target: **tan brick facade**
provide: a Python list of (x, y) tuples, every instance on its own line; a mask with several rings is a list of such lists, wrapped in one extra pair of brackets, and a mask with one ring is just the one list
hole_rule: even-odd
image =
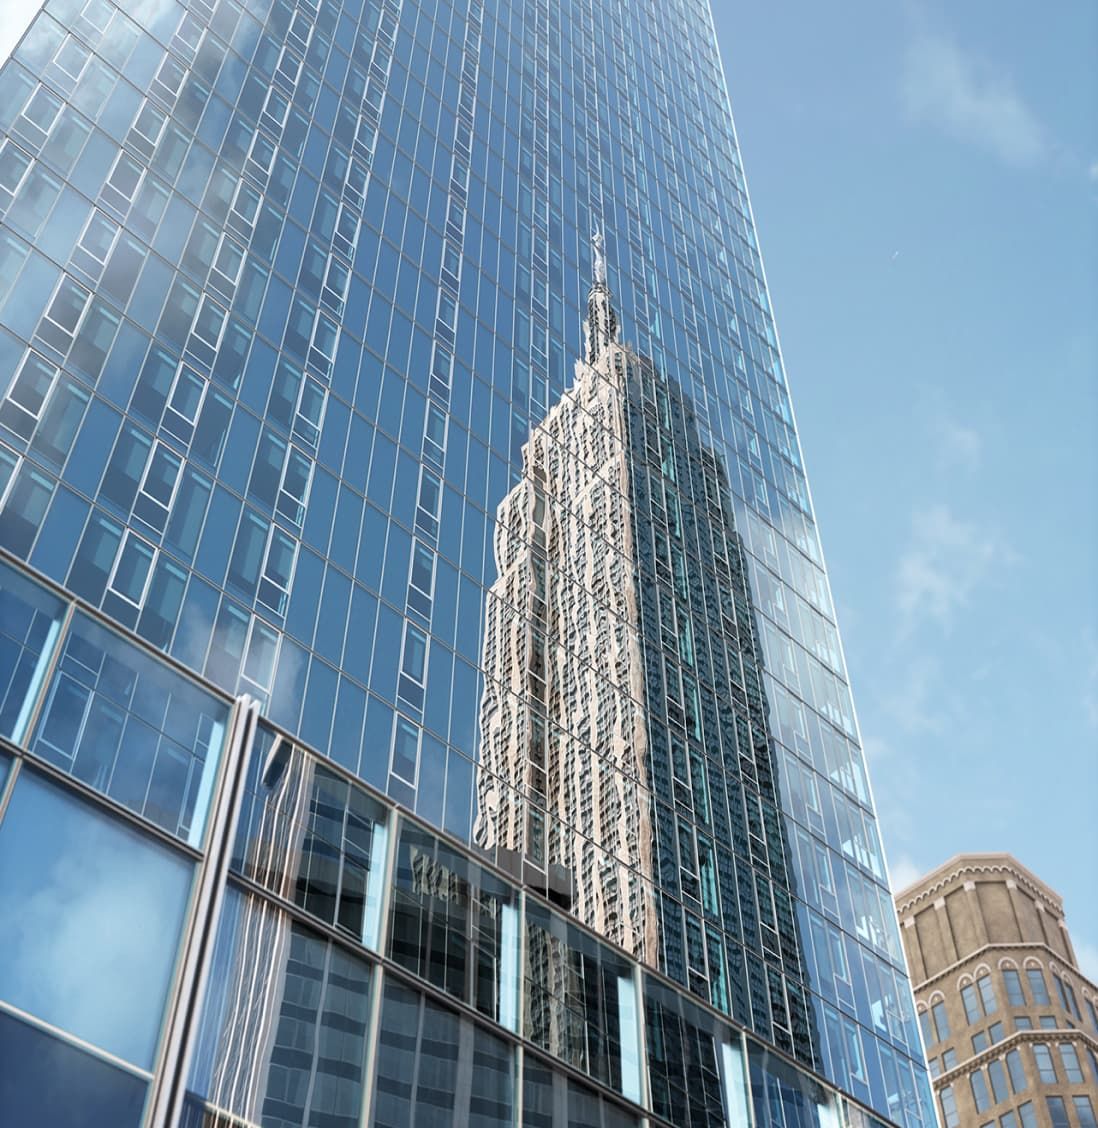
[(1059, 896), (1007, 853), (959, 855), (896, 894), (896, 905), (941, 1120), (945, 1128), (1094, 1128), (1098, 1108), (1098, 989), (1078, 969)]

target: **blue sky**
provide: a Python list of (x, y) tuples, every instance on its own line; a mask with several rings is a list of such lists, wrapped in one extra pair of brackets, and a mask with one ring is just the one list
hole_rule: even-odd
[(852, 0), (837, 6), (787, 0), (761, 5), (714, 0), (714, 12), (749, 186), (894, 883), (901, 886), (961, 851), (1009, 851), (1061, 894), (1078, 956), (1092, 979), (1098, 979), (1098, 618), (1094, 594), (1098, 583), (1098, 285), (1098, 131), (1095, 113), (1098, 6), (1079, 0), (1039, 6), (1012, 0), (890, 4)]

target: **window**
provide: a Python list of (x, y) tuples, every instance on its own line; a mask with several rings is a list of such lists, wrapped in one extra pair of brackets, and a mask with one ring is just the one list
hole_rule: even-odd
[(1050, 1001), (1044, 977), (1041, 968), (1031, 967), (1026, 969), (1026, 973), (1033, 1000), (1035, 1005), (1049, 1005)]
[(979, 991), (984, 1013), (989, 1015), (997, 1009), (997, 1001), (992, 980), (988, 973), (977, 977), (976, 984)]
[(288, 604), (288, 591), (293, 575), (298, 543), (277, 527), (272, 527), (257, 598), (277, 615), (284, 615)]
[(1043, 1015), (1039, 1017), (1039, 1025), (1041, 1029), (1050, 1029), (1054, 1030), (1059, 1028), (1059, 1023), (1056, 1017), (1052, 1015)]
[(98, 279), (105, 265), (120, 230), (119, 226), (99, 210), (95, 209), (91, 213), (72, 256), (72, 262), (94, 280)]
[(1072, 1097), (1079, 1128), (1096, 1128), (1096, 1122), (1094, 1109), (1090, 1097), (1085, 1095), (1076, 1095)]
[(184, 443), (189, 444), (194, 434), (195, 427), (207, 388), (207, 381), (186, 365), (180, 364), (168, 395), (162, 421), (163, 429)]
[(415, 786), (419, 754), (419, 729), (409, 721), (398, 716), (396, 722), (392, 754), (391, 773), (409, 785)]
[(1001, 1116), (999, 1122), (1001, 1128), (1018, 1128), (1017, 1116), (1012, 1109)]
[(1082, 1084), (1084, 1080), (1076, 1050), (1072, 1043), (1059, 1043), (1059, 1051), (1061, 1060), (1068, 1084)]
[(62, 353), (66, 353), (71, 346), (73, 338), (90, 296), (89, 291), (65, 275), (61, 281), (51, 303), (38, 328), (38, 337)]
[(1020, 1015), (1015, 1018), (1015, 1028), (1018, 1030), (1029, 1030), (1033, 1029), (1032, 1019), (1028, 1016)]
[(245, 258), (244, 249), (227, 235), (222, 234), (213, 262), (210, 285), (218, 286), (231, 297), (240, 276)]
[(417, 527), (431, 537), (436, 537), (438, 532), (438, 524), (441, 495), (441, 485), (437, 477), (425, 469), (421, 470), (417, 509), (415, 521)]
[(986, 1031), (981, 1031), (971, 1037), (973, 1053), (977, 1054), (988, 1048), (990, 1042)]
[(428, 643), (426, 634), (406, 621), (398, 694), (400, 698), (416, 709), (421, 709), (423, 705)]
[(1058, 1080), (1055, 1068), (1048, 1045), (1041, 1043), (1034, 1043), (1032, 1049), (1041, 1082), (1055, 1084)]
[(961, 989), (961, 993), (967, 1019), (970, 1024), (979, 1021), (983, 1014), (976, 987), (972, 984), (964, 984)]
[(39, 86), (24, 107), (19, 123), (27, 135), (37, 144), (43, 144), (62, 106), (61, 100), (43, 86)]
[(58, 373), (58, 368), (32, 352), (28, 352), (4, 400), (0, 405), (0, 422), (24, 439), (29, 439), (38, 423), (44, 405)]
[(31, 449), (59, 466), (63, 464), (70, 453), (76, 432), (90, 398), (88, 391), (66, 376), (54, 392), (42, 415), (40, 424), (31, 443)]
[(955, 1049), (948, 1049), (943, 1052), (942, 1058), (943, 1070), (947, 1072), (957, 1067), (957, 1055)]
[(108, 585), (108, 590), (133, 607), (139, 607), (143, 604), (152, 572), (152, 568), (156, 553), (154, 548), (131, 531), (127, 530), (122, 549), (116, 560), (114, 570)]
[(1009, 968), (1002, 971), (1003, 978), (1007, 996), (1008, 1005), (1013, 1007), (1026, 1005), (1020, 976), (1017, 970)]
[(0, 211), (7, 207), (17, 192), (24, 176), (32, 163), (31, 157), (18, 148), (9, 138), (0, 147)]
[(146, 159), (150, 159), (160, 139), (167, 121), (167, 115), (150, 102), (146, 102), (136, 118), (128, 138), (129, 143), (144, 155)]
[(1003, 1037), (1003, 1022), (995, 1022), (988, 1029), (989, 1043), (993, 1045), (1001, 1041)]
[(990, 1106), (991, 1102), (985, 1077), (982, 1070), (977, 1070), (971, 1074), (969, 1079), (973, 1098), (977, 1112), (982, 1113)]
[(1047, 1096), (1046, 1101), (1052, 1128), (1071, 1128), (1064, 1100), (1058, 1096)]
[(295, 524), (302, 524), (312, 473), (312, 461), (295, 447), (290, 447), (288, 453), (282, 475), (282, 480), (277, 502), (277, 510)]
[(956, 1105), (955, 1097), (952, 1085), (945, 1085), (939, 1093), (945, 1128), (958, 1128), (960, 1121)]
[(1036, 1116), (1031, 1102), (1026, 1102), (1018, 1107), (1018, 1115), (1021, 1122), (1022, 1128), (1036, 1128)]
[(1015, 1094), (1023, 1092), (1028, 1087), (1020, 1052), (1017, 1048), (1009, 1050), (1005, 1058), (1012, 1088)]
[(988, 1074), (995, 1103), (1000, 1103), (1006, 1100), (1010, 1094), (1007, 1083), (1005, 1069), (1001, 1059), (996, 1059), (988, 1064)]
[(123, 217), (127, 214), (139, 187), (145, 171), (139, 163), (126, 152), (120, 153), (100, 195), (101, 201)]
[[(0, 833), (0, 892), (0, 995), (11, 1004), (143, 1068), (152, 1068), (171, 986), (194, 864), (65, 789), (26, 769), (19, 775)], [(76, 936), (84, 959), (97, 970), (93, 975), (72, 975), (72, 945)], [(116, 1003), (127, 998), (126, 1019), (121, 1020)]]
[(145, 473), (133, 507), (133, 515), (142, 520), (158, 531), (163, 531), (173, 501), (182, 463), (181, 459), (163, 444), (157, 442), (146, 465)]
[(407, 602), (409, 607), (426, 617), (431, 615), (435, 559), (435, 553), (422, 542), (416, 541), (413, 547)]

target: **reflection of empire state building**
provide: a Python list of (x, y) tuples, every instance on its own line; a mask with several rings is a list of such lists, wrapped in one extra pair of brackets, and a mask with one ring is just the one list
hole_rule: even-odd
[(501, 863), (605, 936), (805, 1060), (814, 1056), (762, 679), (761, 658), (742, 545), (733, 525), (731, 494), (723, 460), (703, 438), (694, 408), (682, 390), (619, 341), (599, 244), (585, 330), (586, 356), (575, 366), (575, 380), (524, 445), (524, 477), (498, 507), (495, 546), (498, 579), (490, 590), (486, 617), (476, 840)]
[(654, 853), (649, 806), (643, 656), (638, 633), (637, 579), (623, 395), (625, 369), (632, 358), (616, 341), (616, 322), (600, 261), (589, 301), (586, 361), (577, 363), (575, 381), (524, 444), (524, 479), (498, 505), (495, 544), (498, 577), (489, 595), (483, 659), (486, 683), (481, 718), (478, 843), (496, 851), (497, 858), (614, 942), (643, 957), (655, 952)]

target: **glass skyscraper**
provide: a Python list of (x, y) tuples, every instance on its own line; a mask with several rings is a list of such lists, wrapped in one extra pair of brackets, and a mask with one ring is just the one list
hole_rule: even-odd
[(697, 0), (319, 0), (47, 0), (0, 74), (0, 1123), (68, 1128), (416, 1125), (741, 1125), (745, 1128), (930, 1128), (935, 1119), (831, 604), (707, 5)]

